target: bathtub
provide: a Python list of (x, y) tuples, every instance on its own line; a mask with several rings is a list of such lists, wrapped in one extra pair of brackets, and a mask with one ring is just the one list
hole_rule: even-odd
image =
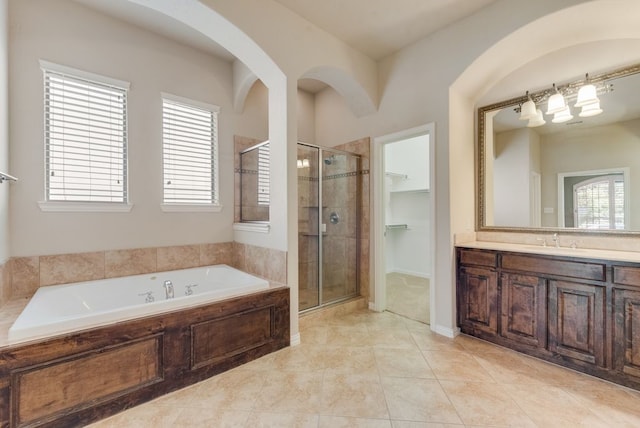
[[(9, 343), (76, 331), (139, 317), (185, 308), (241, 295), (269, 288), (269, 283), (265, 280), (225, 265), (215, 265), (203, 267), (60, 285), (40, 287), (11, 327), (8, 333)], [(173, 297), (168, 296), (164, 285), (165, 281), (170, 281), (173, 288)]]

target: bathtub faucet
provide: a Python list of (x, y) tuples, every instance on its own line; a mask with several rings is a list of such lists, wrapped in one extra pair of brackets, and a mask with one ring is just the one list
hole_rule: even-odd
[(172, 282), (169, 280), (165, 280), (164, 282), (164, 286), (166, 295), (166, 299), (170, 299), (174, 298), (174, 290)]

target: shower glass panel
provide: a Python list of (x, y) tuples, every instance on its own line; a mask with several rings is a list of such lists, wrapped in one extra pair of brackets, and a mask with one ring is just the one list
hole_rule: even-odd
[(346, 299), (358, 295), (359, 221), (360, 197), (361, 193), (360, 156), (351, 153), (298, 144), (299, 235), (299, 305), (301, 311)]

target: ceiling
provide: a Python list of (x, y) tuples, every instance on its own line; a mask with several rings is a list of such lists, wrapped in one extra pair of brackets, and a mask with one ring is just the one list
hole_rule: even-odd
[[(472, 14), (496, 0), (274, 0), (318, 27), (326, 31), (375, 60), (381, 59), (430, 34)], [(234, 58), (231, 54), (196, 31), (179, 23), (171, 18), (125, 0), (74, 0), (80, 3), (114, 17), (216, 55), (231, 62)]]
[(381, 59), (443, 28), (476, 12), (496, 0), (319, 0), (274, 0), (276, 1), (322, 29), (332, 34), (354, 48), (364, 53), (375, 60)]

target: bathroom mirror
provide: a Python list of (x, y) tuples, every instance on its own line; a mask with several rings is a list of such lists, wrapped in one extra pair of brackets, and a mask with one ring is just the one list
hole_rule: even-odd
[[(483, 231), (559, 231), (616, 234), (640, 233), (640, 63), (605, 73), (581, 78), (571, 82), (557, 85), (557, 92), (563, 94), (573, 117), (558, 124), (559, 116), (546, 114), (549, 97), (556, 92), (552, 87), (530, 94), (485, 106), (478, 109), (477, 191), (477, 229)], [(596, 87), (599, 106), (592, 103), (585, 107), (576, 107), (578, 92), (588, 82)], [(524, 105), (530, 97), (535, 105), (534, 112), (541, 109), (545, 124), (539, 126), (540, 113), (534, 118), (521, 120), (522, 110), (529, 111)]]
[(241, 198), (240, 207), (240, 222), (269, 222), (270, 188), (270, 161), (269, 142), (265, 141), (240, 152), (240, 194)]

